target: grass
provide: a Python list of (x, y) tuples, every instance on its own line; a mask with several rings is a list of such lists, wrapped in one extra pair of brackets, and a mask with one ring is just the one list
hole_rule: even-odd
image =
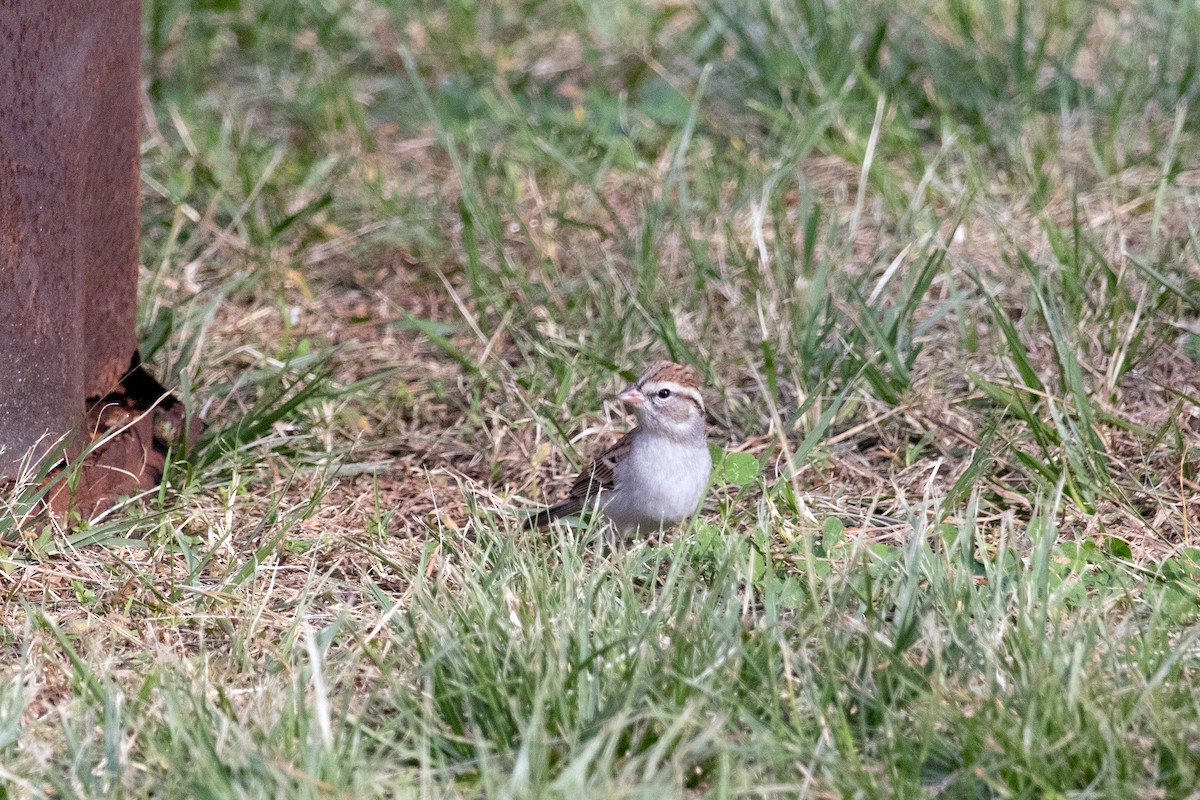
[[(141, 334), (143, 358), (206, 425), (195, 449), (173, 454), (162, 486), (98, 520), (17, 530), (41, 488), (34, 478), (4, 495), (0, 624), (0, 797), (695, 797), (1191, 798), (1200, 788), (1198, 723), (1200, 355), (1197, 187), (1197, 9), (1165, 0), (1026, 2), (576, 3), (554, 0), (478, 4), (145, 0)], [(550, 499), (625, 424), (607, 399), (651, 358), (686, 360), (706, 376), (718, 475), (699, 519), (663, 539), (602, 548), (585, 527), (523, 533), (518, 512)]]

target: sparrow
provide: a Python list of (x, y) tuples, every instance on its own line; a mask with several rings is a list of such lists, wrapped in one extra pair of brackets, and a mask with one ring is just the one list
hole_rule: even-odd
[(648, 530), (658, 530), (684, 520), (695, 512), (707, 489), (712, 463), (706, 439), (704, 406), (698, 372), (689, 366), (663, 361), (652, 364), (637, 382), (625, 388), (616, 397), (637, 417), (638, 424), (595, 460), (577, 477), (565, 499), (527, 519), (526, 529), (541, 527), (556, 519), (595, 507), (621, 535)]

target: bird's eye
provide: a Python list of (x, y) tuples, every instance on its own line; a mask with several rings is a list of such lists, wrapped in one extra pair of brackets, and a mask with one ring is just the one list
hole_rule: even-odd
[(671, 396), (671, 390), (664, 388), (657, 391), (657, 396), (662, 399), (666, 399)]

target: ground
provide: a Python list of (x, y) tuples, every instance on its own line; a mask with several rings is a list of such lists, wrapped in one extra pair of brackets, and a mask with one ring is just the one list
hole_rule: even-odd
[[(881, 797), (1190, 797), (1200, 788), (1200, 712), (1194, 692), (1200, 564), (1200, 287), (1196, 8), (1167, 2), (929, 3), (434, 3), (146, 0), (140, 337), (145, 361), (205, 425), (196, 448), (175, 454), (162, 487), (95, 519), (17, 526), (22, 486), (9, 492), (0, 612), (0, 791), (15, 797)], [(692, 364), (704, 375), (717, 477), (697, 521), (662, 536), (609, 546), (586, 524), (523, 532), (524, 513), (565, 493), (575, 472), (631, 423), (611, 397), (648, 362), (665, 357)]]

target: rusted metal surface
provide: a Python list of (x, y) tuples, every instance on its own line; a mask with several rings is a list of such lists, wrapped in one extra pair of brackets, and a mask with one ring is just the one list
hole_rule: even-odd
[(190, 425), (181, 403), (144, 370), (136, 358), (126, 371), (118, 389), (89, 404), (80, 439), (83, 470), (70, 480), (63, 474), (81, 454), (75, 451), (69, 454), (65, 465), (50, 476), (51, 488), (46, 497), (48, 506), (55, 512), (88, 520), (109, 506), (115, 498), (135, 490), (156, 485), (162, 476), (168, 448), (173, 445), (193, 445), (199, 433), (198, 425)]
[[(56, 441), (66, 438), (68, 458), (83, 453), (98, 432), (110, 427), (117, 409), (145, 409), (145, 398), (130, 398), (123, 383), (137, 364), (135, 332), (138, 243), (138, 153), (140, 26), (140, 0), (22, 0), (0, 4), (0, 479), (16, 477), (29, 452), (41, 455)], [(92, 456), (100, 471), (80, 479), (77, 503), (153, 484), (159, 476), (152, 464), (153, 414), (147, 414)]]

